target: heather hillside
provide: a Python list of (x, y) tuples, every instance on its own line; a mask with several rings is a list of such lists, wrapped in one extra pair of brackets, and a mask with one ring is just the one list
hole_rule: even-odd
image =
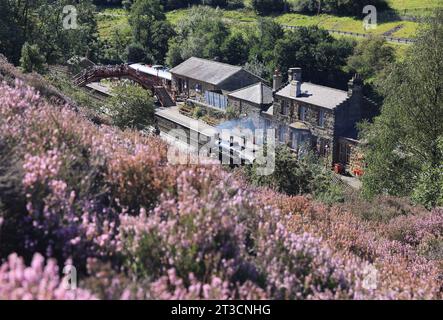
[[(377, 210), (390, 213), (390, 219), (363, 219), (366, 210), (362, 205), (330, 207), (313, 201), (308, 197), (292, 197), (249, 186), (238, 177), (215, 164), (178, 166), (167, 163), (168, 145), (158, 138), (103, 125), (96, 126), (71, 106), (50, 102), (45, 94), (19, 80), (0, 84), (0, 299), (257, 299), (441, 299), (441, 277), (443, 210), (412, 210), (392, 199), (378, 204)], [(76, 290), (66, 289), (62, 284), (62, 268), (66, 263), (77, 268), (79, 284)]]

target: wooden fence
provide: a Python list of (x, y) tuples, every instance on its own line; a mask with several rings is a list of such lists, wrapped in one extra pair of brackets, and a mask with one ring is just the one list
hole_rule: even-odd
[[(330, 33), (341, 35), (352, 36), (357, 37), (368, 38), (372, 35), (368, 34), (367, 34), (352, 32), (334, 30), (325, 29)], [(415, 40), (406, 38), (399, 38), (388, 36), (381, 36), (384, 37), (388, 42), (393, 42), (405, 44), (411, 44), (415, 42)], [(290, 29), (298, 29), (303, 27), (297, 26), (282, 25), (283, 28)]]

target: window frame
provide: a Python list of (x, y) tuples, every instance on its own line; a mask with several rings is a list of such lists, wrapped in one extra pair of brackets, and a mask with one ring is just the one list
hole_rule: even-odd
[(299, 105), (298, 112), (298, 117), (300, 121), (306, 121), (306, 116), (307, 110), (306, 106), (302, 105)]
[(317, 123), (319, 127), (324, 128), (325, 126), (325, 117), (326, 113), (325, 110), (324, 110), (320, 108), (318, 111), (318, 119)]

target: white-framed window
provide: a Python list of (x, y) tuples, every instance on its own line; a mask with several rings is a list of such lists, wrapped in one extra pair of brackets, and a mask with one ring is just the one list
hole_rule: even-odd
[(288, 115), (289, 113), (289, 109), (288, 102), (286, 100), (282, 100), (281, 105), (281, 109), (282, 107), (281, 111), (282, 115)]
[(291, 148), (293, 149), (297, 149), (298, 145), (298, 135), (296, 131), (294, 131), (296, 130), (292, 131), (291, 136)]
[(318, 112), (318, 126), (323, 127), (325, 126), (325, 111), (322, 109), (321, 108)]
[(306, 117), (306, 111), (307, 111), (305, 106), (301, 105), (300, 107), (299, 105), (299, 110), (298, 114), (299, 116), (299, 120), (304, 121), (305, 121)]
[(279, 132), (278, 134), (279, 138), (279, 142), (284, 143), (285, 141), (285, 136), (286, 130), (285, 126), (280, 126), (279, 128)]
[(312, 137), (310, 133), (305, 131), (293, 130), (292, 129), (291, 136), (291, 148), (293, 149), (303, 153), (311, 148), (312, 141)]

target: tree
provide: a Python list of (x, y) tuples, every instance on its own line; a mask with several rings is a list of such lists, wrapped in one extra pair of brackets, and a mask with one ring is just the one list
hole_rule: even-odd
[(275, 65), (279, 67), (283, 72), (296, 65), (305, 69), (307, 74), (313, 74), (317, 71), (325, 71), (329, 72), (340, 69), (345, 63), (347, 58), (352, 52), (352, 44), (346, 40), (336, 40), (325, 30), (314, 27), (305, 27), (289, 32), (275, 44)]
[(268, 78), (270, 74), (270, 73), (265, 64), (260, 61), (257, 57), (254, 57), (248, 61), (244, 66), (244, 69), (264, 79)]
[(136, 0), (131, 6), (129, 18), (129, 23), (133, 30), (133, 42), (142, 44), (147, 57), (152, 57), (153, 61), (159, 63), (163, 63), (168, 49), (168, 40), (174, 35), (174, 31), (172, 27), (166, 19), (160, 0)]
[[(420, 186), (416, 184), (420, 177), (425, 178), (426, 172), (441, 165), (443, 155), (439, 146), (439, 140), (443, 134), (443, 53), (441, 49), (443, 45), (443, 11), (439, 11), (421, 31), (414, 44), (410, 49), (405, 59), (396, 63), (388, 69), (385, 77), (378, 81), (377, 86), (385, 98), (380, 117), (375, 118), (374, 124), (367, 124), (362, 126), (363, 132), (362, 136), (366, 144), (364, 151), (368, 165), (363, 181), (363, 191), (368, 196), (373, 196), (380, 193), (386, 193), (394, 195), (409, 196)], [(437, 200), (435, 195), (434, 199), (427, 199), (426, 204), (435, 204)]]
[(286, 3), (286, 1), (284, 0), (252, 0), (251, 4), (252, 4), (253, 9), (260, 15), (268, 15), (272, 13), (276, 13), (284, 11)]
[(153, 97), (151, 95), (148, 91), (137, 85), (130, 83), (124, 83), (112, 89), (114, 94), (110, 99), (107, 108), (112, 120), (112, 124), (122, 129), (129, 128), (141, 130), (154, 123), (155, 121), (155, 109)]
[(128, 62), (136, 62), (134, 63), (143, 62), (152, 63), (152, 57), (147, 57), (143, 47), (140, 43), (132, 43), (127, 46), (127, 56)]
[[(412, 194), (412, 199), (416, 202), (425, 205), (428, 209), (437, 206), (443, 206), (443, 156), (439, 166), (433, 167), (428, 164), (422, 167), (417, 183)], [(441, 154), (443, 155), (443, 135), (440, 139), (439, 148)]]
[(381, 11), (388, 8), (388, 3), (384, 0), (297, 0), (293, 6), (293, 10), (303, 12), (320, 14), (321, 13), (330, 13), (348, 15), (361, 16), (363, 8), (367, 5), (373, 5), (377, 7), (377, 9)]
[(14, 11), (14, 9), (9, 1), (5, 0), (0, 0), (0, 10), (1, 14), (0, 25), (0, 53), (4, 54), (8, 59), (10, 61), (14, 63), (18, 63), (20, 58), (20, 52), (24, 42), (25, 41), (23, 33), (23, 30), (20, 26), (17, 20), (17, 16)]
[(364, 79), (365, 83), (373, 83), (374, 79), (382, 70), (395, 61), (395, 53), (393, 47), (391, 47), (383, 37), (373, 37), (360, 41), (354, 49), (353, 55), (348, 58), (347, 63), (347, 67), (348, 71), (359, 74)]
[[(69, 0), (55, 0), (50, 2), (46, 1), (42, 2), (35, 10), (36, 12), (35, 17), (38, 17), (34, 28), (28, 32), (30, 38), (39, 45), (41, 52), (45, 57), (46, 61), (50, 64), (62, 63), (74, 56), (84, 56), (95, 59), (98, 50), (97, 29), (97, 24), (95, 18), (95, 7), (90, 0), (79, 0), (75, 7), (76, 12), (75, 19), (71, 20), (65, 20), (68, 16), (63, 11), (64, 7), (73, 3)], [(70, 23), (70, 28), (65, 28), (65, 21)]]
[(35, 44), (31, 46), (27, 41), (22, 48), (20, 61), (20, 65), (24, 72), (40, 72), (40, 73), (44, 71), (44, 66), (45, 60), (43, 56), (41, 55), (39, 47)]
[(325, 169), (318, 157), (311, 152), (305, 152), (299, 156), (294, 153), (285, 145), (281, 145), (276, 148), (275, 153), (275, 171), (270, 175), (266, 176), (257, 174), (257, 169), (259, 165), (255, 163), (251, 166), (246, 166), (244, 171), (249, 181), (254, 185), (270, 187), (277, 191), (286, 193), (290, 195), (311, 194), (315, 197), (329, 203), (342, 201), (343, 196), (341, 191), (333, 182), (331, 172)]
[[(272, 73), (275, 68), (274, 57), (274, 50), (277, 41), (284, 37), (284, 31), (280, 24), (279, 24), (270, 18), (260, 18), (255, 25), (245, 30), (249, 51), (248, 67), (251, 72), (255, 67), (263, 72), (259, 73), (255, 73), (265, 79), (270, 79), (273, 73)], [(265, 69), (261, 69), (263, 65)]]
[(177, 37), (170, 42), (170, 48), (167, 57), (167, 64), (173, 66), (193, 56), (202, 58), (222, 60), (223, 54), (222, 46), (229, 35), (229, 31), (222, 19), (220, 12), (216, 9), (204, 6), (200, 6), (191, 8), (186, 16), (179, 20), (177, 28)]
[(234, 33), (229, 36), (225, 41), (222, 46), (223, 56), (223, 60), (229, 64), (238, 65), (242, 65), (246, 63), (248, 59), (248, 45), (246, 41), (241, 33)]

